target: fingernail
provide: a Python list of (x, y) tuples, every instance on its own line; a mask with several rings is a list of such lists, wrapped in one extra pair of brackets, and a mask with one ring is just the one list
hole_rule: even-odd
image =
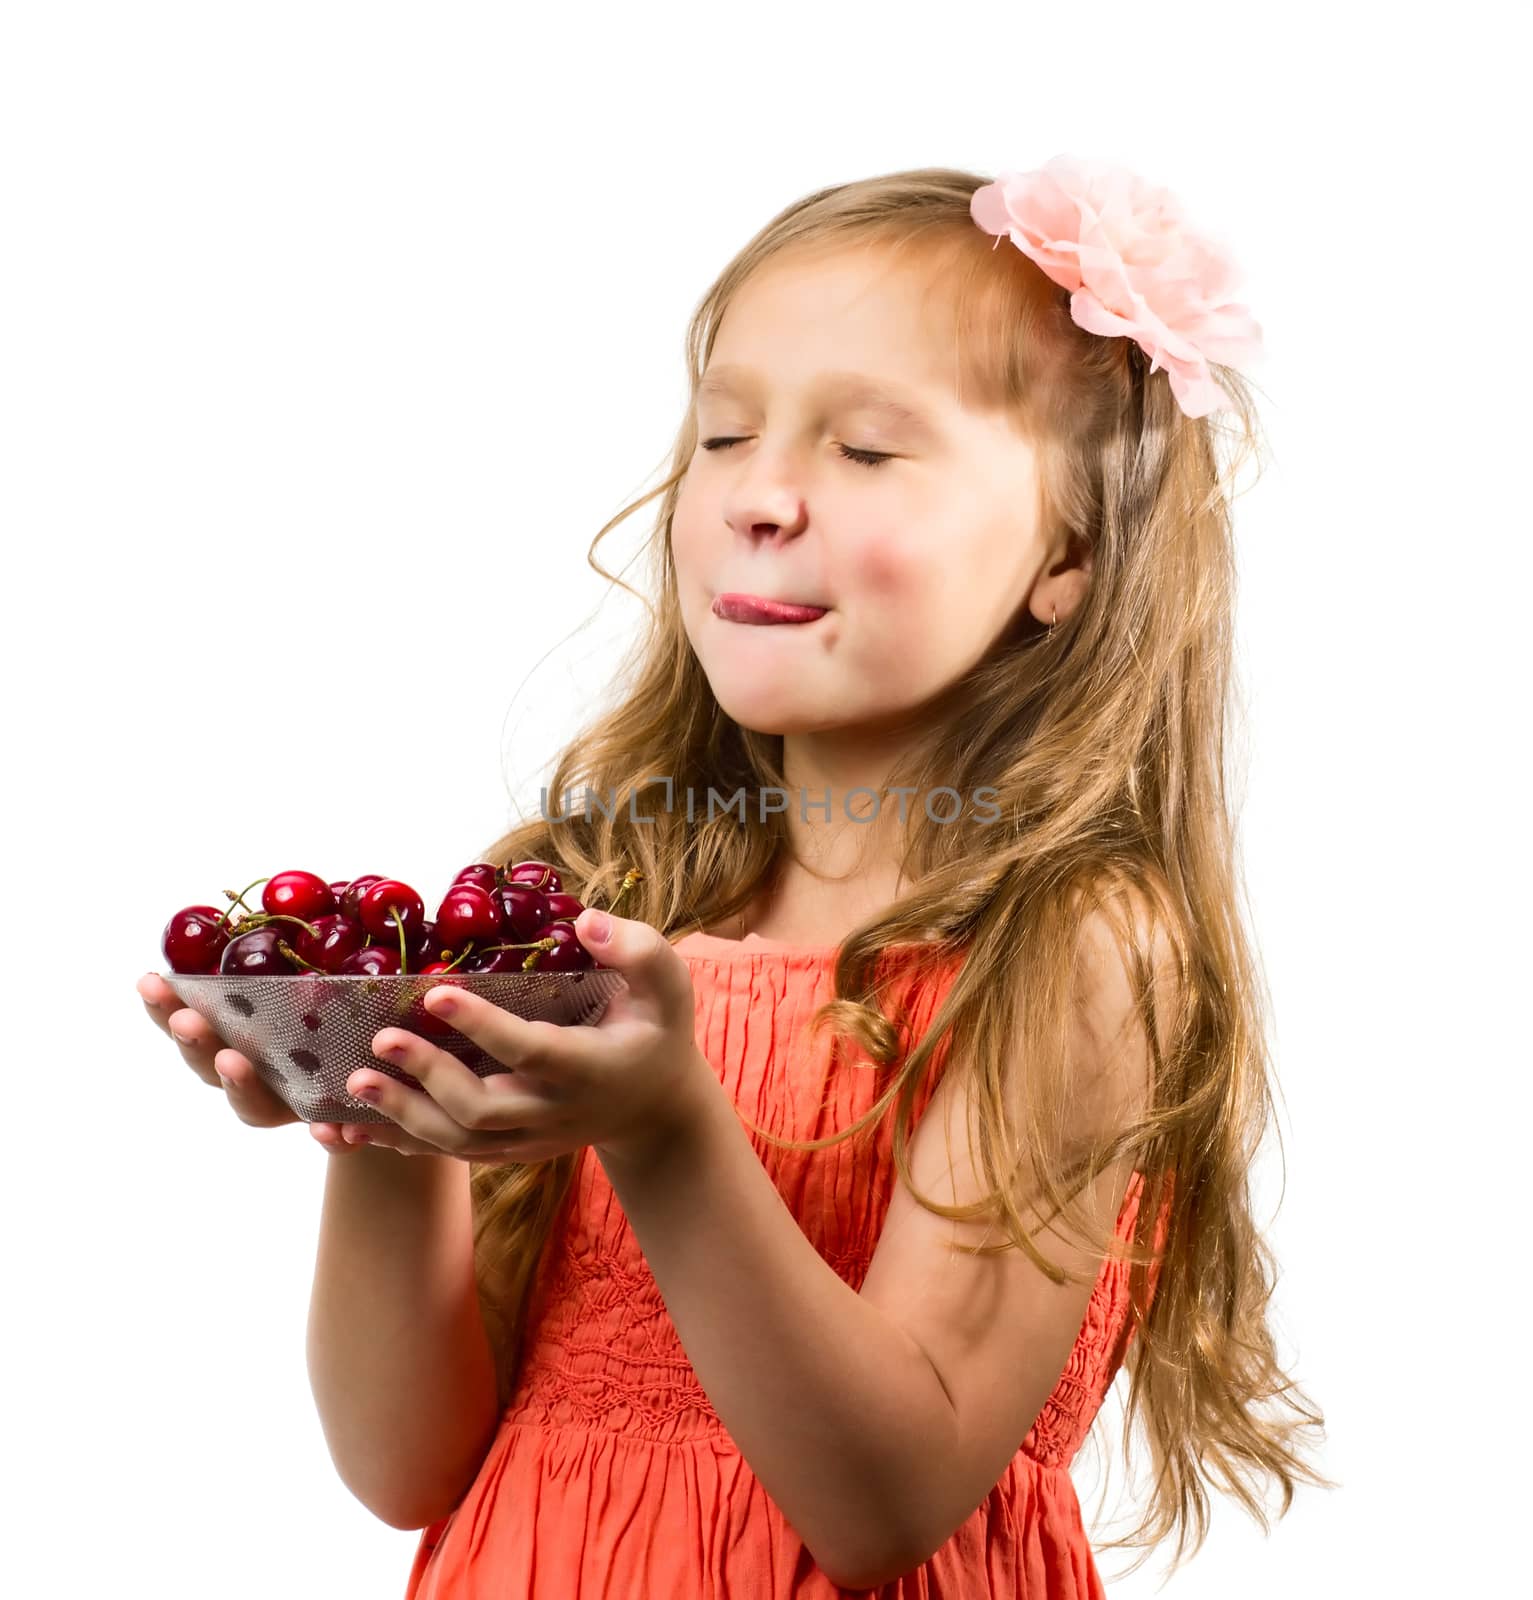
[(605, 944), (610, 940), (612, 925), (610, 917), (603, 911), (595, 911), (588, 924), (589, 931), (592, 942), (600, 944)]
[(356, 1097), (368, 1102), (378, 1102), (381, 1098), (381, 1089), (375, 1084), (365, 1084), (354, 1091)]
[(191, 1037), (175, 1030), (171, 1030), (173, 1038), (179, 1043), (184, 1045), (188, 1045), (192, 1042)]
[(221, 1073), (219, 1073), (220, 1082), (226, 1091), (235, 1089), (237, 1086), (233, 1080)]

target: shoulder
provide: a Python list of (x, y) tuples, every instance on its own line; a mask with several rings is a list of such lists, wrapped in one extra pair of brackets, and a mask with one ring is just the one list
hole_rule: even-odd
[(1172, 1047), (1185, 997), (1184, 944), (1173, 898), (1163, 879), (1153, 878), (1148, 885), (1113, 883), (1096, 886), (1087, 901), (1085, 891), (1077, 891), (1077, 906), (1086, 899), (1076, 936), (1070, 995), (1070, 1054), (1080, 1082), (1097, 1088), (1096, 1110), (1109, 1120), (1142, 1111), (1153, 1093), (1153, 1075)]

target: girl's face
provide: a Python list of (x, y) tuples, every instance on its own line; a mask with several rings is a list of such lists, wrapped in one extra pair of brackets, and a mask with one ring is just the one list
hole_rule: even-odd
[[(698, 444), (680, 487), (671, 538), (684, 625), (721, 707), (741, 725), (766, 733), (893, 732), (980, 660), (1027, 603), (1045, 624), (1077, 599), (1070, 574), (1040, 576), (1047, 555), (1038, 532), (1035, 455), (1004, 415), (959, 406), (949, 359), (927, 328), (919, 284), (867, 254), (838, 253), (764, 268), (736, 295), (720, 325), (696, 406)], [(827, 608), (817, 621), (755, 626), (717, 614), (716, 596), (743, 595)]]

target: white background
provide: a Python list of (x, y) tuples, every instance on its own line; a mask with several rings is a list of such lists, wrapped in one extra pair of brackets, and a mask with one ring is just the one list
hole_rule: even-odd
[[(1435, 15), (1374, 7), (665, 6), (601, 12), (437, 4), (50, 4), (10, 8), (0, 39), (0, 510), (5, 538), (6, 968), (15, 978), (8, 1035), (6, 1588), (30, 1595), (400, 1595), (419, 1535), (388, 1529), (351, 1498), (331, 1466), (307, 1384), (303, 1337), (326, 1155), (302, 1127), (252, 1131), (190, 1073), (145, 1017), (134, 988), (173, 909), (284, 868), (397, 874), (436, 891), (509, 822), (514, 785), (590, 707), (589, 618), (605, 587), (584, 561), (595, 530), (657, 477), (682, 404), (685, 319), (715, 272), (778, 208), (815, 187), (906, 166), (1033, 167), (1059, 151), (1126, 163), (1168, 186), (1235, 251), (1270, 354), (1257, 373), (1272, 460), (1239, 506), (1244, 771), (1237, 786), (1250, 910), (1274, 1000), (1282, 1155), (1270, 1141), (1257, 1180), (1282, 1271), (1273, 1310), (1288, 1367), (1328, 1415), (1320, 1465), (1344, 1487), (1301, 1494), (1269, 1537), (1221, 1498), (1206, 1547), (1167, 1587), (1182, 1597), (1340, 1592), (1369, 1577), (1386, 1593), (1502, 1592), (1521, 1545), (1523, 1203), (1526, 917), (1527, 486), (1527, 196), (1517, 11), (1462, 4)], [(1163, 1561), (1115, 1585), (1117, 1554), (1101, 1561), (1114, 1594), (1150, 1595)], [(606, 543), (613, 567), (648, 528), (649, 507)], [(1090, 1517), (1097, 1483), (1083, 1455), (1077, 1480)]]

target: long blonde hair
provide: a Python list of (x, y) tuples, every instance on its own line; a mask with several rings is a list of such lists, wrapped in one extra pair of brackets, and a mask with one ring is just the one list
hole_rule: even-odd
[[(1235, 372), (1215, 369), (1234, 399), (1238, 430), (1185, 416), (1134, 341), (1089, 335), (1070, 319), (1067, 295), (1015, 249), (999, 249), (970, 219), (969, 197), (986, 179), (960, 170), (923, 168), (825, 188), (788, 206), (736, 255), (701, 299), (687, 334), (688, 371), (694, 391), (730, 300), (754, 272), (787, 253), (871, 249), (922, 268), (950, 311), (963, 398), (1006, 410), (1039, 453), (1043, 523), (1091, 550), (1089, 594), (1052, 630), (1025, 619), (953, 688), (940, 746), (918, 741), (891, 782), (993, 792), (1001, 820), (934, 823), (914, 806), (904, 840), (907, 893), (842, 944), (834, 967), (835, 995), (813, 1019), (856, 1041), (891, 1080), (866, 1117), (829, 1138), (779, 1145), (809, 1151), (858, 1135), (893, 1105), (897, 1176), (927, 1210), (946, 1217), (1000, 1216), (1007, 1239), (1058, 1282), (1067, 1275), (1038, 1250), (1022, 1216), (1025, 1196), (1043, 1193), (1059, 1215), (1106, 1165), (1130, 1154), (1145, 1179), (1133, 1239), (1124, 1452), (1140, 1419), (1154, 1465), (1152, 1498), (1136, 1530), (1104, 1547), (1153, 1546), (1176, 1531), (1173, 1568), (1207, 1536), (1207, 1477), (1268, 1527), (1258, 1479), (1276, 1480), (1286, 1515), (1297, 1480), (1335, 1486), (1301, 1458), (1295, 1434), (1324, 1420), (1280, 1367), (1267, 1315), (1276, 1265), (1251, 1212), (1250, 1170), (1271, 1111), (1263, 984), (1244, 930), (1224, 757), (1232, 681), (1232, 474), (1257, 446), (1251, 392)], [(788, 824), (776, 814), (747, 829), (730, 813), (687, 819), (639, 775), (669, 774), (678, 793), (785, 787), (781, 739), (737, 726), (719, 707), (683, 628), (670, 543), (672, 516), (698, 438), (688, 407), (664, 483), (627, 506), (598, 532), (587, 559), (610, 582), (638, 594), (596, 560), (596, 547), (615, 525), (658, 496), (644, 630), (623, 670), (621, 703), (572, 740), (555, 764), (549, 792), (615, 794), (621, 803), (520, 823), (482, 853), (485, 861), (550, 860), (588, 904), (608, 904), (631, 865), (644, 875), (619, 909), (676, 937), (748, 906), (780, 860)], [(1118, 929), (1153, 1061), (1153, 1093), (1144, 1117), (1083, 1153), (1063, 1139), (1065, 1039), (1083, 919), (1098, 910)], [(574, 1153), (544, 1163), (475, 1166), (472, 1177), (480, 1302), (496, 1354), (502, 1406), (513, 1393), (531, 1284), (578, 1167)], [(915, 1192), (906, 1154), (915, 1089), (944, 1036), (951, 1041), (947, 1070), (973, 1074), (988, 1207), (957, 1209)], [(968, 953), (927, 1034), (910, 1047), (880, 1005), (874, 967), (893, 942)], [(1149, 946), (1173, 950), (1177, 991), (1161, 1051)], [(1098, 1253), (1125, 1254), (1109, 1220), (1067, 1213)], [(1164, 1248), (1151, 1233), (1165, 1206)], [(1220, 443), (1236, 446), (1222, 473)]]

